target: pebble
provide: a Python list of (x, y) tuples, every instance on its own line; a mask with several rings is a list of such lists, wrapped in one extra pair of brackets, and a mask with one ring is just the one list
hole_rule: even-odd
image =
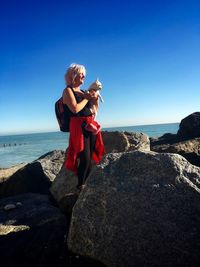
[(17, 207), (21, 207), (22, 205), (22, 203), (20, 202), (16, 202), (16, 204), (13, 204), (9, 203), (11, 204), (7, 204), (4, 206), (4, 210), (9, 211), (7, 210), (15, 209)]
[(16, 207), (16, 205), (14, 204), (8, 204), (4, 206), (4, 210), (8, 211), (9, 210), (17, 208)]

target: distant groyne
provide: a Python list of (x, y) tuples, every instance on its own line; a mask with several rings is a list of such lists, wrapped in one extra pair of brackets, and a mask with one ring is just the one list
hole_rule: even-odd
[(0, 147), (7, 147), (20, 146), (28, 144), (26, 143), (2, 143), (4, 144), (0, 144)]

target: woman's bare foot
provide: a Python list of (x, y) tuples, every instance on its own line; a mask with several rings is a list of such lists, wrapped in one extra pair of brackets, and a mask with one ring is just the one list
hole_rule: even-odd
[(80, 186), (80, 191), (83, 191), (86, 186), (87, 185), (83, 184)]
[(86, 185), (84, 184), (80, 185), (78, 185), (77, 188), (79, 191), (80, 192), (82, 192), (84, 189)]

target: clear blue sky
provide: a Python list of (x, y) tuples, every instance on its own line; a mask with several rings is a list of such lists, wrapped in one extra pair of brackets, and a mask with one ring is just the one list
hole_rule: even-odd
[(0, 18), (1, 31), (0, 54), (0, 134), (27, 132), (54, 131), (59, 130), (54, 111), (54, 103), (60, 97), (65, 85), (63, 77), (67, 67), (73, 62), (84, 64), (87, 70), (86, 82), (82, 88), (86, 88), (98, 76), (102, 82), (104, 87), (102, 91), (105, 103), (100, 105), (98, 120), (104, 127), (178, 122), (184, 117), (195, 111), (200, 111), (200, 1), (183, 1), (168, 0), (164, 1), (145, 0), (97, 1), (60, 1), (4, 0), (1, 1)]

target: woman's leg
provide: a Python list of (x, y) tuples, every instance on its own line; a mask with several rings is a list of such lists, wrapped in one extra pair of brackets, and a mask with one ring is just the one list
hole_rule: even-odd
[(92, 161), (92, 155), (95, 145), (96, 139), (96, 135), (91, 134), (90, 137), (90, 164), (88, 169), (87, 174), (85, 179), (88, 177), (92, 169), (93, 164)]
[(84, 184), (87, 174), (89, 166), (90, 166), (90, 156), (91, 158), (90, 151), (90, 138), (89, 134), (84, 134), (84, 150), (79, 154), (79, 158), (78, 175), (78, 186), (82, 186), (80, 185)]
[(91, 134), (90, 132), (85, 132), (84, 135), (84, 150), (80, 153), (79, 158), (80, 159), (78, 169), (78, 186), (80, 186), (85, 183), (86, 179), (89, 175), (92, 168), (92, 159), (91, 161), (92, 151), (93, 151), (96, 139), (96, 136)]

